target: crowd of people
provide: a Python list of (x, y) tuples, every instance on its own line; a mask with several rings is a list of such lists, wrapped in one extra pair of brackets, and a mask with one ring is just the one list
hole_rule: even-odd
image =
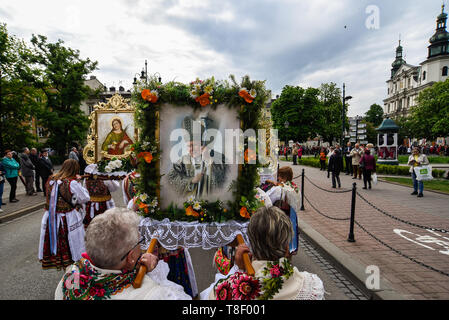
[(398, 154), (401, 155), (410, 155), (415, 147), (419, 149), (420, 154), (423, 154), (427, 156), (431, 155), (440, 156), (449, 156), (449, 145), (429, 145), (425, 144), (425, 145), (416, 146), (412, 146), (408, 147), (404, 145), (399, 146), (398, 150)]

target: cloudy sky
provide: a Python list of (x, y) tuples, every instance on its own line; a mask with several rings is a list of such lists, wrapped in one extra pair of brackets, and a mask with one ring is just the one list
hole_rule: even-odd
[(441, 12), (442, 0), (200, 0), (108, 0), (50, 1), (0, 0), (0, 22), (6, 23), (10, 33), (29, 42), (32, 34), (46, 35), (52, 43), (61, 38), (67, 46), (80, 50), (82, 56), (99, 62), (98, 69), (92, 74), (109, 87), (123, 85), (127, 90), (132, 87), (133, 77), (143, 69), (145, 60), (148, 61), (149, 74), (159, 73), (164, 81), (174, 80), (186, 83), (198, 78), (226, 79), (233, 73), (238, 79), (247, 74), (254, 80), (266, 80), (266, 87), (272, 90), (273, 96), (280, 94), (284, 85), (294, 85), (318, 87), (321, 83), (334, 82), (340, 87), (346, 82), (347, 94), (353, 96), (349, 110), (349, 116), (363, 115), (374, 102), (382, 105), (387, 91), (386, 85), (400, 34), (407, 63), (417, 65), (426, 59), (428, 40), (435, 31), (437, 15)]

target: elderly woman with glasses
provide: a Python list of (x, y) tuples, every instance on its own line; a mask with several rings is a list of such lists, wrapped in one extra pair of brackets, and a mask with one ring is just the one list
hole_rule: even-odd
[[(320, 278), (314, 274), (302, 272), (292, 265), (289, 259), (289, 243), (292, 237), (292, 225), (290, 219), (278, 208), (273, 206), (269, 208), (263, 207), (257, 210), (255, 214), (251, 216), (247, 231), (251, 246), (251, 250), (245, 245), (239, 245), (236, 251), (235, 264), (231, 269), (227, 277), (217, 274), (215, 283), (201, 293), (201, 299), (220, 300), (322, 300), (324, 296), (324, 287)], [(243, 254), (249, 253), (253, 258), (252, 265), (255, 272), (254, 276), (249, 275), (244, 271)]]
[[(140, 245), (144, 241), (140, 237), (138, 228), (140, 217), (133, 211), (121, 208), (112, 208), (93, 219), (86, 231), (85, 243), (86, 251), (82, 256), (81, 260), (67, 269), (55, 292), (55, 300), (100, 300), (109, 299), (132, 300), (191, 300), (191, 297), (184, 292), (183, 287), (166, 279), (169, 269), (166, 263), (158, 260), (157, 256), (148, 253), (142, 254)], [(144, 265), (148, 271), (143, 280), (141, 287), (136, 289), (132, 286), (140, 265)]]

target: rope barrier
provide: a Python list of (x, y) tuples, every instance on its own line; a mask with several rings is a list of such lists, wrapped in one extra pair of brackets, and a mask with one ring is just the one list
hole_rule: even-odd
[(313, 185), (317, 188), (326, 192), (331, 193), (347, 193), (352, 192), (352, 190), (340, 191), (334, 191), (325, 189), (321, 187), (320, 187), (314, 183), (306, 176), (305, 175), (305, 179), (306, 179)]
[(315, 211), (321, 215), (329, 219), (333, 220), (342, 221), (347, 221), (351, 219), (349, 218), (338, 218), (327, 216), (327, 215), (322, 213), (310, 202), (306, 196), (304, 196), (306, 200)]
[(426, 268), (441, 274), (449, 277), (449, 273), (445, 272), (446, 271), (439, 270), (431, 266), (427, 265), (422, 262), (408, 256), (396, 249), (395, 249), (381, 240), (376, 237), (371, 233), (364, 228), (359, 222), (355, 221), (355, 222), (360, 228), (377, 241), (389, 249), (405, 258), (409, 259), (409, 260), (422, 266)]
[[(305, 175), (300, 175), (292, 179), (296, 179), (302, 177), (306, 179), (313, 185), (317, 188), (326, 192), (333, 193), (343, 193), (354, 192), (352, 201), (353, 201), (352, 205), (355, 204), (355, 194), (376, 210), (389, 217), (400, 222), (416, 227), (428, 230), (444, 233), (449, 233), (449, 231), (442, 229), (437, 229), (432, 227), (428, 227), (409, 222), (394, 216), (377, 207), (365, 198), (355, 189), (355, 184), (353, 190), (343, 191), (332, 191), (324, 189), (318, 186), (314, 183)], [(414, 258), (410, 257), (398, 250), (392, 247), (383, 241), (378, 238), (370, 232), (362, 225), (357, 221), (354, 220), (354, 223), (375, 240), (392, 251), (405, 258), (421, 266), (433, 271), (449, 277), (449, 273), (435, 268), (424, 263)], [(339, 221), (347, 221), (352, 218), (339, 218), (331, 217), (323, 213), (316, 208), (304, 194), (302, 195), (312, 208), (319, 214), (329, 219)], [(351, 233), (349, 238), (348, 241), (351, 239)], [(354, 242), (353, 238), (351, 242)]]
[(369, 205), (381, 213), (392, 219), (396, 220), (405, 224), (406, 224), (419, 228), (438, 232), (443, 233), (449, 233), (449, 231), (448, 231), (444, 229), (438, 229), (431, 227), (424, 226), (407, 221), (404, 220), (387, 213), (383, 210), (379, 208), (366, 199), (358, 192), (357, 191), (357, 195)]

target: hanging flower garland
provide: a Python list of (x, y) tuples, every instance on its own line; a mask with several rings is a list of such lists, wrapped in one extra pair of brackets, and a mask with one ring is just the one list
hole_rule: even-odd
[(214, 78), (208, 79), (203, 81), (197, 78), (196, 80), (190, 83), (190, 96), (203, 107), (204, 107), (210, 104), (216, 103), (219, 101), (213, 97), (215, 83)]
[[(172, 81), (163, 84), (152, 76), (146, 83), (141, 82), (136, 85), (132, 95), (132, 99), (136, 106), (135, 114), (136, 126), (139, 130), (139, 140), (149, 141), (151, 146), (158, 146), (155, 135), (157, 129), (158, 113), (167, 104), (176, 107), (190, 106), (195, 110), (208, 107), (215, 109), (222, 106), (235, 109), (242, 124), (241, 128), (243, 131), (260, 128), (260, 120), (265, 101), (270, 98), (264, 81), (251, 81), (249, 77), (245, 76), (240, 83), (236, 83), (235, 77), (230, 75), (231, 82), (225, 80), (215, 81), (214, 77), (202, 80), (198, 79), (187, 84)], [(248, 150), (245, 156), (245, 161), (238, 177), (231, 185), (228, 191), (233, 193), (235, 199), (227, 203), (227, 209), (214, 202), (202, 202), (200, 211), (194, 209), (195, 203), (179, 208), (171, 206), (161, 211), (158, 218), (178, 219), (190, 221), (194, 220), (208, 222), (213, 221), (242, 220), (248, 219), (258, 206), (255, 197), (259, 178), (257, 169), (260, 165), (255, 158), (257, 151)], [(145, 193), (152, 199), (157, 196), (158, 181), (162, 175), (155, 164), (161, 157), (159, 148), (154, 147), (153, 149), (145, 147), (143, 143), (136, 143), (134, 150), (135, 157), (138, 161), (138, 170), (142, 177), (136, 189), (140, 192)], [(244, 205), (240, 204), (242, 195), (250, 202)], [(145, 216), (154, 216), (143, 209), (141, 213)], [(253, 160), (256, 160), (256, 164), (252, 164)]]

